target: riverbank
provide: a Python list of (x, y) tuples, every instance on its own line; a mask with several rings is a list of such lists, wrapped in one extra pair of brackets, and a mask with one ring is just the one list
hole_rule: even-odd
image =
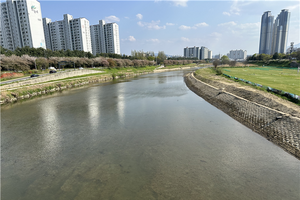
[(81, 72), (84, 74), (79, 74), (78, 75), (79, 71), (71, 72), (73, 74), (59, 74), (52, 76), (16, 83), (0, 86), (1, 92), (1, 98), (0, 103), (1, 105), (5, 104), (12, 103), (25, 99), (29, 99), (33, 97), (40, 96), (72, 88), (95, 83), (107, 82), (111, 81), (115, 79), (132, 77), (150, 73), (158, 73), (168, 71), (181, 70), (184, 68), (194, 68), (199, 66), (181, 66), (177, 68), (168, 67), (157, 69), (149, 67), (127, 71), (114, 69), (109, 73), (100, 73), (100, 71), (92, 70)]
[(252, 88), (248, 88), (237, 83), (231, 82), (220, 77), (213, 79), (198, 74), (190, 73), (184, 77), (186, 84), (191, 90), (211, 104), (254, 131), (260, 134), (272, 142), (278, 145), (299, 159), (300, 159), (300, 147), (299, 149), (300, 137), (300, 110), (298, 106), (277, 97)]

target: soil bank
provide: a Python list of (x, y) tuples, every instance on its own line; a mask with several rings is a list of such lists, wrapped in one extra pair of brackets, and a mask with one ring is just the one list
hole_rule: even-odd
[(300, 113), (297, 107), (290, 106), (289, 103), (282, 103), (272, 95), (267, 94), (263, 94), (263, 92), (249, 89), (243, 87), (239, 87), (235, 84), (227, 84), (220, 81), (215, 81), (206, 79), (198, 75), (195, 78), (194, 73), (189, 73), (184, 77), (186, 85), (194, 92), (205, 100), (252, 130), (260, 134), (269, 140), (278, 145), (299, 159), (300, 159), (300, 150), (299, 146), (300, 140)]

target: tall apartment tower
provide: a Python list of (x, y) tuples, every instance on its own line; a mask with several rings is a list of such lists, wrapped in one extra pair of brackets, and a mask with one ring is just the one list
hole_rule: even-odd
[(99, 20), (99, 24), (93, 25), (90, 26), (91, 38), (92, 47), (94, 55), (102, 53), (109, 53), (120, 54), (120, 49), (119, 32), (119, 28), (117, 24), (115, 23), (108, 23), (106, 24), (104, 20)]
[(85, 18), (79, 18), (73, 19), (72, 15), (65, 14), (63, 20), (59, 21), (51, 22), (51, 19), (47, 18), (43, 18), (44, 34), (45, 34), (46, 44), (47, 49), (56, 50), (78, 50), (92, 53), (91, 38), (89, 25), (89, 21)]
[(277, 52), (278, 53), (285, 53), (287, 44), (288, 32), (289, 27), (290, 13), (287, 9), (283, 9), (274, 22), (274, 16), (272, 16), (270, 11), (265, 12), (262, 16), (261, 23), (261, 32), (260, 37), (259, 54), (263, 53), (271, 55)]
[(273, 26), (274, 16), (271, 15), (271, 11), (267, 11), (262, 15), (261, 22), (261, 30), (260, 37), (259, 54), (265, 53), (263, 54), (271, 54), (272, 44), (272, 39), (273, 33), (272, 35), (273, 30)]
[(288, 36), (289, 25), (290, 17), (290, 13), (287, 9), (283, 9), (279, 15), (277, 17), (273, 26), (273, 41), (271, 54), (274, 54), (275, 52), (282, 53), (286, 53), (287, 42)]
[(1, 46), (5, 48), (13, 51), (18, 47), (25, 47), (25, 46), (37, 48), (46, 48), (43, 27), (41, 10), (40, 3), (36, 0), (9, 0), (1, 3), (1, 26), (0, 30)]

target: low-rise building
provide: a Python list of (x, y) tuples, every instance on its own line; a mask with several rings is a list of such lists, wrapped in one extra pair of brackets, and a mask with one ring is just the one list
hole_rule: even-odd
[(247, 56), (247, 51), (245, 50), (231, 50), (228, 55), (228, 58), (234, 60), (246, 60)]

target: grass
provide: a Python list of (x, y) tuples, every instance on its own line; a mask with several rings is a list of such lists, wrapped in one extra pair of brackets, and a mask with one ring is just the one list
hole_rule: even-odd
[[(25, 95), (29, 93), (37, 92), (45, 90), (49, 90), (56, 87), (60, 84), (60, 87), (70, 85), (72, 85), (84, 82), (90, 80), (98, 79), (101, 77), (105, 77), (110, 76), (114, 78), (117, 76), (122, 76), (126, 74), (134, 74), (146, 72), (152, 72), (158, 67), (156, 66), (147, 66), (145, 67), (137, 67), (115, 68), (110, 68), (104, 69), (96, 68), (92, 68), (92, 70), (99, 71), (99, 73), (88, 74), (59, 79), (43, 82), (40, 83), (35, 85), (26, 85), (20, 88), (13, 89), (9, 91), (6, 91), (2, 90), (0, 94), (2, 94), (0, 96), (1, 100), (3, 100), (7, 97), (11, 97), (13, 93), (15, 96), (20, 96)], [(192, 65), (186, 65), (182, 66), (178, 65), (173, 67), (174, 68), (184, 67), (188, 67)]]
[(190, 63), (192, 64), (180, 65), (168, 65), (161, 69), (167, 69), (180, 68), (191, 67), (195, 67), (198, 65), (195, 63)]
[(300, 73), (298, 74), (296, 69), (295, 68), (287, 69), (276, 67), (251, 67), (247, 68), (223, 68), (223, 73), (240, 78), (256, 83), (273, 88), (298, 95), (300, 95)]
[(153, 70), (157, 67), (153, 66), (148, 66), (146, 67), (140, 67), (136, 68), (132, 67), (128, 68), (120, 68), (102, 69), (98, 69), (94, 68), (94, 70), (99, 71), (99, 73), (88, 74), (76, 76), (60, 79), (43, 82), (42, 82), (37, 85), (27, 85), (30, 88), (25, 88), (26, 85), (22, 87), (23, 88), (18, 88), (7, 91), (2, 90), (0, 94), (2, 94), (0, 96), (1, 100), (3, 100), (7, 97), (11, 97), (12, 92), (18, 96), (26, 95), (26, 94), (34, 92), (38, 92), (46, 89), (49, 90), (58, 86), (58, 85), (62, 86), (71, 85), (77, 84), (88, 80), (97, 79), (101, 77), (110, 76), (114, 77), (117, 76), (121, 76), (126, 74), (130, 74), (146, 72), (155, 71)]
[[(238, 80), (232, 79), (229, 78), (223, 75), (222, 76), (218, 76), (216, 75), (216, 71), (212, 68), (202, 68), (204, 69), (199, 69), (195, 71), (196, 78), (197, 78), (205, 82), (207, 81), (205, 80), (211, 80), (216, 81), (220, 80), (223, 82), (229, 82), (227, 83), (233, 82), (237, 82), (237, 83), (246, 87), (249, 87), (266, 92), (274, 95), (281, 98), (292, 102), (300, 106), (300, 101), (281, 95), (277, 94), (273, 92), (268, 91), (264, 88), (263, 88), (246, 83)], [(225, 70), (240, 69), (241, 71), (241, 68), (222, 68), (224, 73), (229, 71), (225, 71)], [(300, 84), (299, 81), (298, 84)]]

